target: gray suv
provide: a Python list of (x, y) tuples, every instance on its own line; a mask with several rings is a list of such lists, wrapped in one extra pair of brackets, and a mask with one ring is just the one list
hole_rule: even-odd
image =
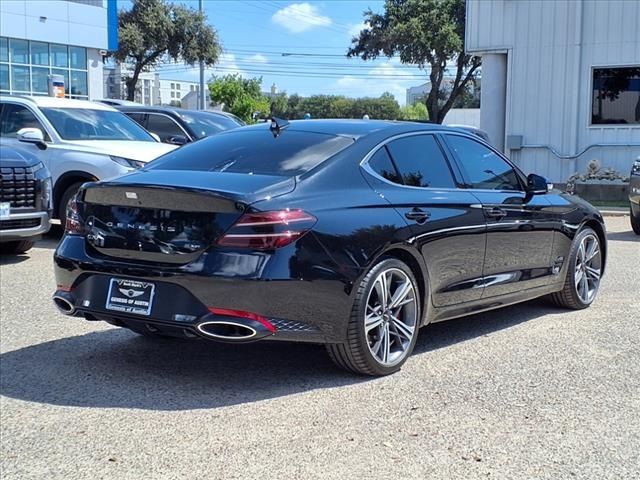
[(31, 249), (38, 238), (49, 230), (50, 226), (49, 218), (52, 206), (52, 188), (51, 179), (48, 171), (41, 161), (35, 155), (24, 149), (14, 148), (5, 146), (0, 149), (0, 250), (4, 253), (23, 253)]

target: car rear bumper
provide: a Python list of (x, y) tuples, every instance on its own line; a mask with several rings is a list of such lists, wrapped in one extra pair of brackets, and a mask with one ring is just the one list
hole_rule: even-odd
[(49, 231), (50, 227), (49, 216), (46, 212), (34, 212), (32, 213), (21, 213), (11, 214), (8, 219), (0, 220), (0, 241), (4, 242), (20, 240), (38, 237)]
[[(210, 252), (191, 264), (179, 266), (155, 266), (126, 264), (89, 253), (84, 238), (65, 234), (54, 256), (54, 267), (58, 288), (53, 297), (64, 297), (71, 306), (66, 313), (92, 320), (101, 320), (117, 325), (188, 338), (205, 338), (222, 341), (247, 342), (266, 338), (276, 340), (334, 343), (344, 341), (351, 304), (351, 299), (343, 281), (336, 279), (308, 279), (292, 276), (289, 269), (290, 255), (280, 250), (250, 268), (236, 263), (244, 258), (245, 265), (251, 263), (251, 258), (231, 252)], [(106, 305), (110, 282), (112, 278), (133, 280), (153, 283), (155, 289), (153, 304), (148, 316), (111, 310)], [(238, 324), (256, 331), (244, 330), (247, 338), (226, 339), (207, 334), (203, 325), (208, 323), (212, 324), (221, 323)], [(266, 320), (268, 324), (258, 322), (250, 315), (227, 315), (229, 311), (249, 312), (260, 319)]]

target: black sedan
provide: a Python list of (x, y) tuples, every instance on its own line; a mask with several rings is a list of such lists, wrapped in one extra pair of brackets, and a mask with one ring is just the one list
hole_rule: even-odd
[(158, 136), (161, 142), (177, 145), (181, 145), (234, 128), (245, 125), (243, 121), (230, 113), (206, 111), (196, 111), (173, 107), (135, 105), (115, 105), (116, 108), (134, 120), (150, 132)]
[(420, 326), (548, 295), (561, 307), (584, 309), (594, 302), (605, 266), (607, 246), (602, 216), (591, 205), (577, 197), (550, 191), (544, 178), (525, 174), (477, 136), (458, 129), (425, 124), (378, 121), (303, 121), (287, 123), (275, 120), (271, 122), (225, 132), (173, 151), (143, 169), (114, 180), (84, 185), (68, 209), (66, 232), (54, 255), (57, 289), (53, 300), (63, 313), (104, 321), (150, 336), (173, 336), (241, 343), (263, 339), (324, 343), (333, 361), (343, 368), (363, 374), (384, 375), (398, 370), (413, 350)]

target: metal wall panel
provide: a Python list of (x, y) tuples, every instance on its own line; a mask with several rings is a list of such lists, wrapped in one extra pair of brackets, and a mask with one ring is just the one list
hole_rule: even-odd
[(523, 135), (525, 145), (544, 145), (552, 148), (561, 155), (575, 155), (590, 145), (601, 143), (615, 143), (621, 146), (593, 148), (576, 159), (561, 159), (546, 148), (525, 148), (507, 153), (526, 171), (536, 171), (557, 182), (565, 181), (574, 171), (585, 171), (588, 160), (597, 159), (603, 164), (627, 174), (634, 158), (640, 155), (640, 147), (621, 147), (630, 143), (640, 144), (640, 125), (591, 126), (591, 79), (593, 66), (640, 65), (640, 2), (624, 0), (597, 0), (593, 1), (571, 0), (467, 0), (467, 26), (466, 47), (469, 52), (507, 51), (509, 57), (506, 116), (506, 135)]

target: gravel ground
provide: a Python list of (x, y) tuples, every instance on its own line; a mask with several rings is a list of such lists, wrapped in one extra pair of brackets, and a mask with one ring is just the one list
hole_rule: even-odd
[(84, 479), (345, 478), (387, 478), (640, 479), (640, 239), (630, 231), (627, 217), (607, 218), (610, 243), (609, 268), (596, 303), (587, 311), (571, 312), (556, 309), (540, 301), (423, 328), (414, 355), (399, 373), (382, 379), (362, 379), (335, 370), (322, 347), (267, 343), (239, 346), (145, 339), (121, 329), (60, 315), (49, 300), (54, 284), (50, 260), (56, 239), (44, 239), (29, 255), (2, 258), (0, 270), (0, 381), (1, 478), (6, 479)]

